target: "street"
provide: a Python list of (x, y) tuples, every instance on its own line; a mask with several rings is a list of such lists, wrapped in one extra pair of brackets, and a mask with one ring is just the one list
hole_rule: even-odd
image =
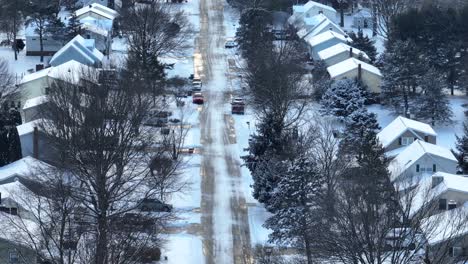
[(228, 71), (227, 58), (224, 47), (226, 37), (224, 9), (225, 2), (221, 0), (200, 0), (200, 34), (196, 40), (195, 67), (195, 74), (202, 78), (205, 101), (200, 117), (202, 153), (201, 182), (202, 199), (201, 199), (203, 250), (205, 257), (206, 263), (250, 263), (250, 239), (247, 207), (241, 184), (240, 158), (232, 153), (236, 143), (234, 121), (229, 110), (229, 102), (231, 98), (231, 92), (228, 88)]

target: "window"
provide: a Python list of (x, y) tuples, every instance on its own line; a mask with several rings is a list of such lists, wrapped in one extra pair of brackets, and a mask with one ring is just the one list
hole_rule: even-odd
[(35, 39), (37, 38), (32, 38), (33, 41), (37, 40)]
[(401, 140), (402, 138), (401, 142), (402, 140), (402, 145), (406, 146), (411, 144), (412, 142), (413, 144), (414, 138), (410, 137), (402, 137)]
[(450, 256), (453, 257), (457, 257), (462, 255), (463, 249), (460, 247), (451, 247), (450, 250)]
[(416, 172), (419, 172), (420, 170), (420, 166), (418, 163), (416, 166)]
[(429, 142), (429, 137), (428, 136), (424, 136), (424, 140), (425, 142)]
[(15, 251), (10, 251), (9, 254), (9, 259), (10, 263), (19, 263), (19, 257), (17, 252)]
[(448, 210), (456, 209), (457, 207), (457, 202), (453, 200), (450, 200), (448, 203)]
[(447, 206), (447, 200), (445, 199), (439, 199), (439, 210), (446, 210)]
[(433, 164), (433, 168), (432, 171), (435, 172), (437, 171), (436, 168), (437, 170), (436, 165), (437, 164)]
[(49, 87), (45, 87), (45, 94), (48, 95), (49, 95), (50, 91), (50, 88)]

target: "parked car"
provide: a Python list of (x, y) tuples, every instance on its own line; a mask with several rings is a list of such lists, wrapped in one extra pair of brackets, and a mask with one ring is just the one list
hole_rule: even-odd
[(237, 47), (237, 43), (233, 40), (229, 40), (225, 42), (225, 48), (233, 48)]
[(192, 88), (192, 95), (195, 92), (200, 92), (202, 87), (202, 83), (200, 82), (194, 82)]
[(138, 208), (139, 210), (147, 212), (153, 211), (154, 212), (170, 212), (173, 210), (173, 206), (169, 204), (164, 203), (158, 199), (146, 198), (140, 201)]
[(145, 120), (144, 125), (158, 127), (163, 127), (167, 125), (168, 121), (168, 117), (172, 115), (172, 113), (168, 111), (152, 111), (147, 119)]
[(195, 104), (203, 104), (204, 102), (204, 98), (201, 92), (195, 92), (194, 94), (193, 92), (192, 102)]
[(232, 114), (242, 114), (242, 116), (245, 112), (245, 103), (243, 99), (241, 98), (236, 98), (232, 100), (231, 105), (231, 110)]

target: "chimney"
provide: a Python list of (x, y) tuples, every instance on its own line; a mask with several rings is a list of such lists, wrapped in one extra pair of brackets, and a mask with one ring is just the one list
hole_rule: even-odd
[(362, 67), (360, 62), (358, 65), (358, 80), (361, 80), (362, 76)]
[(353, 56), (353, 49), (354, 48), (350, 47), (349, 52), (349, 57), (352, 58)]
[(37, 159), (39, 158), (39, 134), (38, 129), (35, 125), (33, 133), (33, 157)]

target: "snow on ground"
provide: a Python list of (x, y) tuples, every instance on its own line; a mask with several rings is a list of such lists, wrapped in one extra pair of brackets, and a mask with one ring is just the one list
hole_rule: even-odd
[[(379, 54), (383, 53), (385, 49), (384, 45), (385, 40), (382, 36), (378, 35), (374, 37), (372, 35), (372, 28), (363, 28), (362, 30), (364, 34), (365, 35), (366, 35), (370, 38), (375, 41), (375, 46)], [(353, 15), (346, 15), (345, 13), (344, 20), (344, 29), (348, 32), (349, 32), (353, 31), (357, 33), (359, 28), (353, 27)], [(338, 17), (338, 22), (340, 21)]]
[[(18, 53), (18, 60), (15, 61), (14, 57), (14, 53), (10, 47), (0, 46), (0, 58), (8, 60), (9, 69), (10, 67), (10, 72), (15, 78), (16, 83), (19, 83), (24, 75), (28, 74), (35, 71), (36, 64), (40, 64), (40, 56), (26, 56), (26, 51), (24, 50)], [(47, 66), (47, 62), (51, 59), (45, 55), (43, 64)]]
[[(203, 255), (203, 251), (201, 238), (197, 236), (186, 234), (172, 234), (167, 237), (167, 243), (163, 249), (162, 254), (162, 261), (159, 263), (170, 264), (197, 264), (206, 263)], [(168, 260), (164, 260), (166, 256)]]
[[(465, 108), (462, 106), (468, 102), (468, 97), (464, 96), (450, 96), (449, 99), (451, 107), (453, 114), (452, 120), (453, 120), (452, 124), (438, 125), (433, 127), (437, 134), (437, 144), (446, 148), (453, 149), (455, 148), (456, 140), (456, 135), (463, 135), (463, 123), (466, 119), (464, 114)], [(376, 114), (380, 126), (383, 128), (396, 118), (389, 108), (381, 105), (372, 105), (368, 107), (369, 111), (370, 111)]]

